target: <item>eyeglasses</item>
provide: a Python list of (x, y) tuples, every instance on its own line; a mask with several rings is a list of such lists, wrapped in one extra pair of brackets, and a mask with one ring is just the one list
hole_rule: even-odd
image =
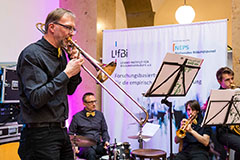
[(60, 24), (62, 23), (55, 22), (53, 23), (61, 26), (69, 30), (71, 34), (72, 32), (74, 35), (78, 32), (77, 31), (74, 27), (66, 25)]
[(92, 100), (94, 101), (86, 101), (84, 102), (90, 104), (97, 103), (97, 100)]

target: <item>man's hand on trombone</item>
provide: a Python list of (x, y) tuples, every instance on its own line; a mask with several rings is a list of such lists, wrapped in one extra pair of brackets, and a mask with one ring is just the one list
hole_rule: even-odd
[[(77, 59), (81, 57), (80, 52), (78, 49), (69, 42), (69, 43), (65, 49), (66, 49), (68, 53), (69, 59)], [(75, 42), (77, 42), (76, 39)]]
[(64, 71), (67, 75), (70, 78), (75, 75), (79, 73), (81, 69), (81, 67), (84, 62), (84, 60), (82, 56), (80, 56), (80, 54), (76, 47), (71, 45), (68, 45), (66, 49), (68, 53), (70, 61), (69, 59), (69, 61)]

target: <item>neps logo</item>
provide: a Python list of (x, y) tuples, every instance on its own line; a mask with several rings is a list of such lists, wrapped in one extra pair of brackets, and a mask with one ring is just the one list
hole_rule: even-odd
[(173, 52), (178, 51), (184, 51), (189, 50), (189, 45), (176, 45), (174, 42), (173, 44)]
[(111, 57), (114, 58), (123, 58), (128, 57), (128, 49), (117, 48), (117, 41), (115, 41), (115, 45), (116, 49), (111, 51)]

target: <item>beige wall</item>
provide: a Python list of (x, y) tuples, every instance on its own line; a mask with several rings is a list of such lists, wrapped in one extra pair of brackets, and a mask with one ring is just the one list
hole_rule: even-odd
[(116, 0), (116, 29), (125, 28), (127, 28), (127, 23), (126, 14), (124, 6), (122, 2), (122, 0)]
[[(231, 17), (232, 13), (232, 0), (187, 0), (187, 4), (192, 6), (194, 9), (196, 14), (195, 18), (193, 22), (208, 21), (212, 20), (225, 19), (229, 19), (228, 24), (228, 45), (232, 46), (232, 21)], [(154, 22), (154, 26), (155, 25), (178, 24), (175, 18), (175, 13), (178, 7), (182, 5), (184, 1), (182, 0), (161, 0), (161, 5), (156, 11)]]
[(240, 76), (239, 72), (240, 68), (240, 43), (239, 39), (240, 35), (240, 0), (232, 0), (232, 6), (233, 10), (232, 15), (232, 25), (233, 23), (232, 29), (233, 35), (232, 33), (233, 42), (232, 46), (233, 50), (233, 68), (235, 72), (235, 81), (238, 86), (240, 85)]
[[(122, 28), (126, 28), (127, 26), (126, 20), (126, 16), (123, 4), (122, 5), (122, 0), (110, 0), (112, 1), (106, 0), (98, 0), (97, 5), (97, 59), (99, 62), (102, 57), (102, 46), (103, 30), (108, 30)], [(100, 102), (101, 98), (101, 87), (98, 85), (97, 84), (96, 91), (97, 98)], [(106, 64), (111, 63), (109, 62), (102, 62)]]

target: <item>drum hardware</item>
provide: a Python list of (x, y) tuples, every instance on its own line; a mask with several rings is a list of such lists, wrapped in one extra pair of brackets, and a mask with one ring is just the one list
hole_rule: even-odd
[(115, 143), (111, 145), (108, 147), (108, 151), (109, 159), (112, 160), (130, 160), (131, 158), (130, 152), (131, 150), (130, 143), (126, 142), (120, 143), (122, 142), (118, 143), (115, 142)]
[(79, 152), (78, 147), (88, 147), (96, 145), (96, 141), (90, 138), (79, 135), (73, 134), (75, 135), (69, 135), (71, 143), (72, 143), (72, 147), (74, 154), (74, 160), (77, 160), (78, 159), (76, 155)]
[(96, 141), (90, 138), (79, 135), (69, 135), (70, 139), (70, 141), (71, 141), (73, 145), (80, 147), (88, 147), (96, 145)]
[[(147, 122), (151, 123), (156, 119), (148, 119)], [(135, 122), (131, 122), (133, 123), (129, 123), (128, 125), (136, 125), (138, 123)]]
[(131, 135), (133, 136), (128, 136), (128, 138), (133, 139), (140, 139), (138, 138), (145, 139), (152, 138), (152, 136), (144, 135)]
[[(139, 144), (139, 148), (142, 149), (143, 149), (143, 139), (153, 138), (151, 137), (153, 136), (144, 135), (142, 134), (143, 128), (143, 126), (141, 125), (139, 125), (139, 131), (138, 135), (127, 136), (129, 137), (127, 138), (133, 139), (137, 139)], [(152, 122), (156, 119), (148, 119), (147, 122)], [(133, 124), (137, 124), (135, 123), (130, 123), (130, 125)], [(140, 119), (144, 119), (142, 118), (140, 117)]]

